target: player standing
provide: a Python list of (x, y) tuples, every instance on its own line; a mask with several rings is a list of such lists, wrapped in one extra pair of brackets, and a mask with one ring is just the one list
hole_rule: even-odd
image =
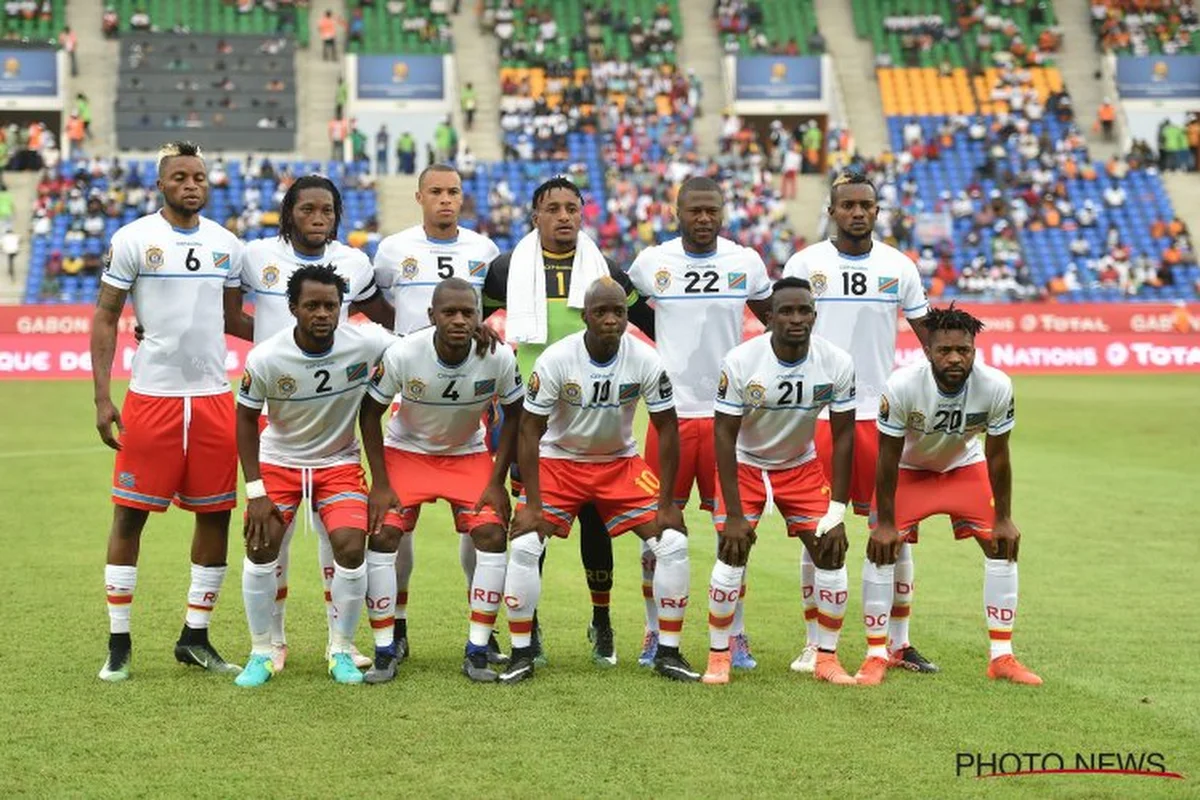
[[(581, 231), (583, 202), (579, 188), (561, 175), (545, 181), (535, 189), (532, 199), (533, 230), (511, 251), (500, 256), (489, 268), (484, 285), (484, 315), (502, 307), (506, 308), (506, 339), (518, 346), (517, 357), (522, 374), (528, 374), (545, 347), (585, 328), (580, 314), (587, 289), (597, 278), (609, 276), (625, 291), (629, 320), (653, 338), (654, 313), (633, 287), (624, 271), (601, 253), (595, 243)], [(612, 632), (609, 607), (613, 578), (612, 542), (600, 513), (588, 502), (579, 511), (581, 555), (592, 600), (593, 614), (588, 633), (596, 648), (601, 630)], [(535, 616), (532, 646), (539, 661), (545, 663), (540, 633)], [(600, 666), (614, 665), (616, 657), (594, 648), (593, 655)]]
[[(819, 313), (814, 332), (852, 355), (857, 379), (856, 433), (850, 495), (856, 514), (867, 515), (874, 487), (879, 437), (874, 425), (879, 397), (894, 366), (899, 313), (903, 314), (924, 345), (927, 337), (920, 322), (929, 309), (920, 277), (913, 262), (897, 249), (872, 238), (878, 209), (876, 189), (862, 173), (844, 172), (832, 183), (828, 213), (837, 230), (836, 240), (825, 240), (791, 256), (782, 274), (809, 280)], [(890, 615), (891, 665), (919, 672), (937, 672), (937, 667), (910, 645), (908, 628), (913, 589), (913, 563), (910, 545), (904, 543), (896, 566), (895, 603)], [(814, 586), (814, 568), (806, 553), (801, 566), (803, 594), (805, 598), (806, 646), (790, 667), (796, 672), (811, 672), (816, 664), (818, 628)], [(828, 474), (832, 448), (829, 422), (821, 418), (816, 429), (816, 449)]]
[[(245, 524), (246, 558), (243, 569), (243, 596), (252, 644), (250, 660), (234, 682), (243, 687), (261, 686), (274, 675), (272, 620), (275, 606), (277, 563), (286, 528), (298, 512), (309, 518), (314, 509), (322, 516), (336, 560), (330, 589), (334, 607), (328, 672), (337, 683), (363, 683), (363, 677), (349, 651), (366, 595), (367, 580), (364, 559), (367, 525), (367, 489), (354, 426), (374, 366), (395, 337), (379, 325), (339, 325), (347, 285), (332, 266), (312, 264), (296, 269), (287, 282), (287, 300), (297, 323), (258, 344), (250, 352), (238, 394), (237, 437), (248, 502)], [(260, 433), (259, 419), (265, 405), (268, 419), (267, 428)]]
[[(119, 681), (130, 677), (130, 620), (141, 534), (150, 511), (163, 512), (173, 503), (195, 514), (191, 575), (185, 623), (175, 649), (176, 660), (220, 673), (239, 669), (225, 662), (208, 640), (208, 625), (225, 576), (230, 511), (236, 504), (236, 450), (233, 406), (226, 369), (226, 332), (250, 340), (253, 335), (253, 322), (242, 313), (239, 275), (242, 267), (241, 243), (223, 227), (199, 215), (208, 199), (207, 169), (196, 144), (175, 141), (158, 151), (158, 188), (163, 193), (164, 208), (120, 228), (112, 239), (92, 326), (91, 349), (97, 428), (102, 440), (116, 451), (112, 491), (114, 514), (108, 541), (105, 578), (110, 627), (108, 659), (98, 675), (104, 681)], [(145, 337), (134, 358), (131, 381), (122, 412), (112, 401), (110, 381), (119, 319), (127, 295), (132, 295), (135, 312)]]
[[(505, 347), (473, 357), (471, 350), (479, 318), (477, 292), (465, 279), (448, 278), (435, 287), (429, 316), (434, 326), (412, 334), (389, 348), (376, 370), (362, 407), (361, 424), (364, 448), (372, 473), (370, 547), (368, 553), (368, 612), (375, 639), (375, 666), (366, 674), (367, 683), (382, 683), (394, 678), (398, 659), (392, 607), (396, 592), (394, 561), (399, 538), (412, 534), (421, 504), (443, 499), (451, 504), (457, 532), (472, 542), (475, 549), (470, 598), (469, 633), (462, 670), (472, 681), (495, 682), (496, 673), (487, 668), (495, 621), (504, 588), (507, 530), (511, 510), (505, 480), (514, 457), (522, 396), (521, 381), (512, 349)], [(495, 462), (487, 451), (481, 421), (482, 412), (497, 399), (505, 411)], [(386, 443), (379, 418), (396, 396), (402, 399), (389, 421)]]
[[(650, 545), (658, 562), (653, 583), (660, 623), (660, 642), (654, 662), (655, 671), (673, 680), (694, 681), (700, 678), (678, 650), (689, 588), (688, 545), (680, 509), (671, 500), (678, 459), (678, 430), (670, 381), (655, 350), (625, 333), (627, 325), (627, 290), (607, 276), (589, 286), (583, 303), (586, 331), (568, 336), (547, 348), (538, 359), (529, 379), (517, 452), (525, 489), (512, 525), (512, 544), (504, 595), (513, 647), (511, 664), (499, 680), (511, 684), (533, 676), (535, 653), (532, 646), (533, 617), (541, 591), (540, 560), (547, 535), (567, 536), (575, 516), (586, 502), (594, 506), (612, 538), (630, 530)], [(662, 483), (638, 455), (631, 428), (639, 397), (643, 399), (659, 434)]]
[[(983, 326), (979, 320), (952, 306), (929, 311), (925, 324), (930, 340), (924, 348), (928, 359), (893, 373), (880, 399), (877, 423), (881, 436), (875, 499), (879, 518), (869, 538), (863, 576), (863, 605), (868, 644), (868, 655), (857, 676), (860, 684), (880, 684), (887, 672), (886, 620), (892, 601), (894, 563), (903, 540), (915, 542), (920, 521), (938, 514), (950, 515), (956, 539), (974, 537), (985, 553), (984, 607), (990, 642), (989, 678), (1039, 686), (1043, 681), (1013, 657), (1011, 640), (1017, 606), (1019, 532), (1011, 517), (1012, 477), (1008, 440), (1016, 418), (1011, 380), (1000, 370), (975, 362), (975, 338)], [(981, 446), (977, 435), (986, 432), (986, 444)]]
[[(765, 320), (772, 286), (759, 253), (720, 236), (724, 215), (724, 196), (719, 184), (708, 177), (692, 177), (679, 188), (676, 205), (681, 237), (642, 251), (629, 269), (629, 279), (640, 294), (654, 301), (656, 346), (675, 390), (680, 439), (680, 465), (673, 491), (674, 503), (685, 509), (695, 483), (700, 493), (700, 509), (712, 511), (715, 494), (716, 464), (713, 448), (713, 404), (723, 356), (743, 341), (744, 310), (748, 306), (760, 320)], [(658, 634), (652, 589), (654, 557), (647, 547), (643, 551), (643, 593), (646, 600), (646, 632), (639, 664), (651, 664)], [(743, 597), (738, 598), (730, 641), (733, 667), (752, 669), (755, 665), (742, 624)], [(645, 460), (657, 474), (659, 470), (655, 427), (651, 424), (646, 431)], [(606, 639), (597, 637), (597, 651), (605, 643), (613, 660), (611, 628)]]
[[(787, 277), (774, 284), (769, 332), (733, 348), (722, 363), (715, 403), (715, 447), (719, 480), (714, 522), (721, 537), (709, 592), (710, 653), (704, 683), (723, 684), (730, 681), (729, 631), (749, 554), (762, 513), (773, 502), (785, 518), (789, 535), (799, 537), (814, 564), (819, 631), (815, 678), (837, 684), (855, 684), (839, 663), (836, 652), (849, 589), (844, 561), (847, 543), (843, 524), (855, 444), (855, 373), (850, 355), (812, 332), (818, 315), (808, 281)], [(828, 407), (833, 439), (832, 491), (813, 445), (818, 413)]]
[[(243, 292), (254, 292), (255, 343), (259, 344), (283, 330), (292, 330), (296, 321), (290, 310), (286, 288), (292, 275), (302, 267), (313, 264), (332, 266), (348, 287), (339, 320), (345, 323), (350, 313), (362, 312), (371, 320), (390, 329), (394, 326), (394, 311), (376, 284), (370, 261), (364, 252), (343, 244), (336, 239), (342, 220), (342, 198), (335, 184), (326, 177), (314, 174), (301, 177), (292, 183), (282, 199), (278, 237), (253, 241), (245, 246), (245, 265), (241, 275)], [(284, 668), (287, 656), (285, 622), (290, 544), (297, 520), (294, 516), (279, 549), (276, 603), (272, 626), (273, 661), (276, 674)], [(330, 586), (335, 571), (332, 548), (319, 516), (312, 520), (317, 539), (330, 635), (333, 628), (333, 607)], [(352, 647), (352, 654), (358, 667), (368, 666), (371, 661)]]
[[(477, 289), (482, 287), (489, 265), (500, 253), (490, 238), (458, 225), (463, 201), (462, 178), (455, 168), (446, 164), (432, 164), (420, 173), (415, 198), (422, 210), (422, 223), (382, 239), (374, 260), (376, 280), (381, 289), (391, 294), (395, 309), (395, 331), (402, 335), (429, 325), (429, 310), (434, 289), (440, 281), (452, 277), (464, 279)], [(395, 611), (395, 633), (401, 662), (408, 654), (407, 627), (408, 588), (414, 563), (413, 536), (402, 536), (395, 561), (398, 590)], [(473, 580), (475, 547), (471, 537), (460, 536), (460, 562), (468, 583)]]

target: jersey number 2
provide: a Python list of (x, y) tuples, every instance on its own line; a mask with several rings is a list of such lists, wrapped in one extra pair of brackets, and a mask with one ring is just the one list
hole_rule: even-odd
[(326, 393), (332, 391), (332, 387), (329, 386), (330, 374), (328, 370), (321, 369), (314, 372), (314, 377), (319, 381), (315, 391), (318, 393)]

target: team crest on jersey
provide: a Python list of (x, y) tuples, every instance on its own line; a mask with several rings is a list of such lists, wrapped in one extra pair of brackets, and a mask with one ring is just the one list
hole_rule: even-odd
[(728, 391), (729, 381), (726, 371), (722, 370), (720, 376), (716, 394), (718, 399), (725, 399)]
[(471, 276), (477, 276), (486, 272), (487, 268), (487, 262), (475, 260), (468, 260), (468, 271)]
[(297, 391), (297, 384), (294, 378), (289, 375), (283, 375), (277, 379), (276, 386), (277, 393), (284, 398), (289, 397)]
[(419, 262), (414, 256), (408, 256), (401, 261), (401, 273), (404, 278), (410, 280), (417, 276), (419, 269)]
[(240, 384), (240, 388), (239, 390), (242, 395), (249, 396), (252, 384), (252, 378), (249, 372), (244, 372)]
[(129, 489), (135, 488), (136, 480), (135, 475), (131, 472), (123, 471), (118, 474), (118, 484), (123, 487)]
[(261, 280), (264, 287), (270, 288), (279, 282), (280, 275), (280, 271), (277, 265), (273, 263), (264, 267), (261, 274)]
[(364, 361), (358, 362), (346, 367), (346, 376), (348, 381), (352, 382), (364, 379), (368, 374), (368, 363)]
[(747, 285), (747, 274), (743, 272), (733, 272), (728, 274), (728, 288), (732, 290), (744, 290)]
[(475, 381), (474, 386), (474, 396), (479, 397), (494, 394), (496, 385), (495, 379), (487, 379)]
[(527, 395), (530, 400), (536, 400), (538, 394), (540, 390), (540, 379), (537, 372), (533, 371), (530, 376), (527, 386)]
[(671, 283), (671, 273), (667, 270), (663, 269), (656, 272), (654, 278), (654, 285), (657, 292), (665, 292), (669, 287)]
[(164, 254), (162, 249), (156, 246), (151, 246), (146, 249), (145, 256), (145, 265), (148, 270), (152, 271), (156, 271), (162, 267), (164, 263)]
[(407, 395), (413, 399), (420, 399), (423, 395), (425, 388), (425, 383), (418, 378), (411, 378), (405, 386)]
[(822, 273), (818, 272), (810, 273), (809, 281), (812, 288), (812, 293), (816, 296), (820, 296), (824, 294), (827, 289), (827, 277)]
[(974, 412), (966, 414), (964, 425), (965, 433), (970, 434), (980, 432), (986, 428), (987, 416), (986, 412)]
[(573, 382), (565, 382), (562, 387), (562, 393), (563, 397), (568, 403), (575, 404), (579, 404), (581, 400), (582, 392), (580, 385)]
[(628, 383), (619, 385), (618, 400), (623, 403), (632, 400), (636, 400), (641, 390), (641, 383)]
[(890, 406), (886, 397), (886, 396), (881, 395), (878, 415), (880, 420), (884, 421), (888, 421), (890, 413)]
[(898, 294), (898, 278), (882, 277), (878, 277), (878, 291), (882, 294)]
[(746, 389), (746, 396), (747, 400), (752, 407), (758, 407), (762, 405), (765, 397), (765, 386), (756, 382), (751, 382)]
[(907, 426), (911, 429), (924, 432), (925, 426), (925, 418), (923, 413), (919, 411), (911, 411), (908, 417)]
[(812, 399), (814, 403), (831, 403), (833, 400), (833, 384), (817, 384), (813, 386), (812, 393)]
[(216, 269), (223, 271), (228, 271), (230, 267), (231, 261), (230, 254), (222, 252), (213, 252), (212, 254), (213, 264)]

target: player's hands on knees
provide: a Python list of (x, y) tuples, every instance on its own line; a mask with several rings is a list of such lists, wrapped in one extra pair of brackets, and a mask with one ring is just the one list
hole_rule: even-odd
[(822, 564), (827, 565), (820, 568), (827, 569), (836, 569), (843, 565), (848, 546), (844, 523), (840, 523), (827, 531), (821, 538), (816, 540), (817, 544), (817, 556)]
[(539, 509), (527, 505), (519, 508), (514, 515), (510, 531), (510, 539), (515, 537), (532, 532), (543, 534), (544, 522), (540, 508)]
[(476, 514), (480, 513), (485, 506), (491, 507), (501, 519), (503, 523), (507, 525), (511, 517), (511, 502), (506, 489), (503, 483), (489, 483), (482, 493), (474, 508)]
[(248, 500), (244, 531), (245, 541), (247, 552), (261, 552), (270, 546), (273, 526), (284, 527), (284, 522), (281, 512), (268, 497), (260, 497)]
[(368, 497), (368, 535), (374, 535), (381, 532), (387, 514), (390, 510), (399, 508), (399, 499), (389, 484), (377, 482), (370, 490)]
[(724, 563), (736, 566), (741, 566), (745, 564), (751, 547), (756, 541), (756, 532), (744, 516), (731, 516), (726, 517), (724, 529), (720, 534), (720, 540), (718, 550), (719, 557)]
[(96, 401), (96, 427), (101, 439), (106, 445), (115, 450), (121, 450), (121, 445), (118, 439), (113, 435), (112, 428), (115, 424), (118, 433), (123, 434), (124, 430), (119, 410), (110, 398)]
[(499, 334), (492, 328), (488, 325), (481, 323), (476, 327), (473, 336), (476, 343), (476, 354), (481, 357), (487, 353), (494, 353), (497, 346), (503, 342)]
[(894, 564), (898, 558), (899, 552), (903, 543), (895, 526), (879, 523), (871, 533), (867, 543), (866, 554), (868, 559), (877, 566)]
[(656, 517), (656, 522), (660, 532), (667, 529), (672, 529), (677, 530), (686, 534), (686, 526), (683, 514), (681, 509), (673, 503), (664, 504), (660, 502)]
[(1020, 538), (1020, 532), (1011, 519), (995, 522), (992, 533), (990, 557), (994, 559), (1005, 559), (1010, 562), (1017, 561)]

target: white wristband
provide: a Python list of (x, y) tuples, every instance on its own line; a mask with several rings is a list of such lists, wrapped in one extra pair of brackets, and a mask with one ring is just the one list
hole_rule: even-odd
[(825, 516), (836, 520), (835, 525), (844, 521), (845, 512), (847, 508), (847, 504), (830, 500)]
[(254, 481), (247, 482), (245, 486), (247, 500), (251, 500), (266, 497), (267, 494), (263, 480), (259, 479)]

